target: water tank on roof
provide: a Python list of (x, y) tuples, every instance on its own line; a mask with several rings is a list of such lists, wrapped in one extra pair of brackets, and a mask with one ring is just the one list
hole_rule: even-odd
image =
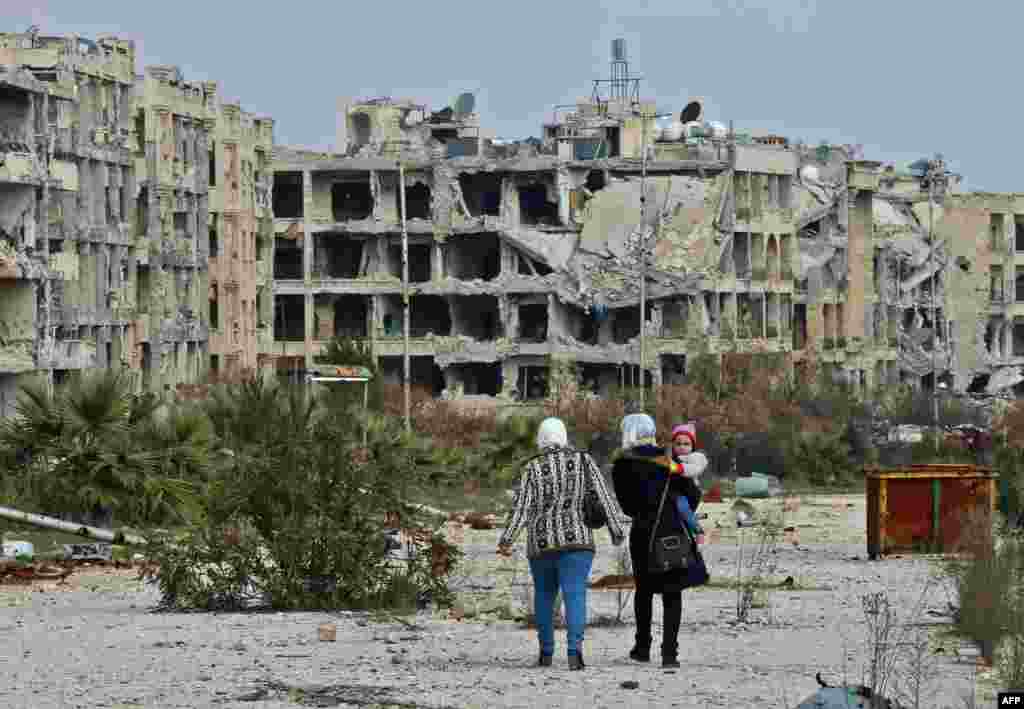
[(622, 38), (613, 39), (611, 48), (612, 54), (612, 61), (619, 61), (623, 62), (627, 60), (626, 40)]
[(722, 139), (728, 136), (728, 129), (723, 123), (716, 121), (710, 121), (707, 125), (712, 136), (717, 139)]
[(680, 113), (680, 121), (684, 124), (700, 120), (702, 114), (702, 105), (700, 101), (695, 100), (688, 103)]

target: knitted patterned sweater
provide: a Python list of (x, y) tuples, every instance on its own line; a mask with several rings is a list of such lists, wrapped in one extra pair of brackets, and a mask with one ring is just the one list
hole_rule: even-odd
[(608, 527), (616, 546), (624, 539), (624, 531), (619, 521), (621, 512), (615, 499), (607, 488), (603, 475), (589, 455), (571, 448), (558, 448), (539, 455), (529, 460), (524, 466), (519, 486), (499, 544), (512, 545), (523, 528), (527, 530), (527, 557), (533, 559), (550, 552), (578, 550), (595, 550), (593, 531), (585, 524), (583, 515), (584, 499), (588, 491), (595, 492), (608, 517)]

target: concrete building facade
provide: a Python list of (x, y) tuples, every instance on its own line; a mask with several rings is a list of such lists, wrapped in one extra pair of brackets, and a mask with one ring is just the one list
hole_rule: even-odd
[[(17, 386), (28, 376), (59, 382), (70, 372), (91, 367), (121, 368), (135, 373), (136, 387), (160, 392), (201, 378), (222, 358), (227, 369), (257, 366), (255, 236), (269, 230), (269, 156), (272, 144), (272, 122), (243, 113), (237, 105), (222, 103), (215, 83), (187, 83), (175, 66), (152, 66), (136, 76), (134, 43), (116, 38), (45, 37), (34, 33), (0, 34), (0, 113), (3, 117), (0, 157), (8, 169), (0, 168), (0, 226), (4, 255), (14, 272), (1, 283), (13, 296), (5, 301), (5, 326), (13, 329), (0, 354), (0, 390), (5, 414), (11, 411)], [(209, 254), (220, 233), (230, 246), (230, 259)], [(211, 327), (211, 301), (214, 315), (225, 314)]]
[[(470, 95), (440, 110), (392, 98), (339, 102), (335, 151), (320, 153), (273, 144), (274, 123), (221, 100), (216, 84), (188, 82), (174, 66), (151, 66), (136, 76), (133, 43), (113, 37), (90, 39), (0, 33), (0, 290), (0, 410), (10, 414), (18, 384), (38, 375), (59, 382), (70, 370), (119, 366), (137, 374), (138, 387), (154, 391), (255, 369), (305, 370), (334, 334), (368, 341), (388, 378), (401, 379), (403, 354), (402, 215), (408, 232), (412, 379), (440, 395), (539, 399), (568, 388), (600, 393), (612, 385), (684, 381), (691, 358), (702, 353), (783, 353), (794, 368), (822, 364), (864, 391), (901, 382), (991, 392), (1010, 392), (1024, 380), (1024, 196), (962, 193), (955, 174), (937, 196), (922, 162), (899, 169), (863, 159), (853, 146), (797, 145), (783, 136), (745, 134), (704, 118), (696, 100), (666, 123), (629, 74), (621, 44), (610, 79), (596, 81), (591, 97), (555, 109), (540, 138), (511, 142), (486, 138)], [(647, 309), (639, 313), (643, 243), (647, 243)], [(640, 327), (648, 343), (640, 366)]]

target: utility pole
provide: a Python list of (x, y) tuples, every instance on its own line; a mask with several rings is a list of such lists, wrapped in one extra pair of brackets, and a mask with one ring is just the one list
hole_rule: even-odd
[(410, 327), (410, 308), (408, 279), (408, 240), (406, 210), (406, 193), (404, 175), (404, 165), (399, 160), (399, 184), (402, 231), (402, 289), (403, 311), (403, 367), (404, 371), (403, 384), (404, 410), (404, 421), (406, 432), (411, 431), (410, 403), (411, 371), (409, 349)]
[(933, 378), (932, 397), (933, 421), (936, 453), (940, 449), (938, 388), (939, 387), (938, 360), (938, 343), (939, 325), (937, 300), (938, 270), (940, 266), (937, 261), (936, 247), (934, 235), (934, 199), (944, 194), (948, 174), (945, 169), (943, 158), (940, 153), (933, 160), (929, 161), (925, 179), (927, 183), (929, 212), (929, 224), (930, 266), (934, 269), (931, 275), (931, 302), (933, 335), (932, 342), (932, 356)]
[(648, 119), (646, 114), (641, 113), (641, 185), (640, 208), (640, 239), (641, 261), (640, 296), (640, 348), (639, 352), (640, 406), (642, 411), (645, 401), (645, 348), (646, 328), (645, 324), (647, 264), (646, 199), (647, 151), (647, 125)]

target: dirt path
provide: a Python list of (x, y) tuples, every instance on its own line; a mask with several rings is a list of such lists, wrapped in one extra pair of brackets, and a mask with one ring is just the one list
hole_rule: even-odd
[[(605, 625), (618, 609), (615, 591), (592, 592), (589, 612), (600, 627), (587, 628), (585, 672), (572, 674), (565, 669), (564, 634), (559, 634), (555, 668), (535, 670), (536, 636), (515, 620), (501, 620), (521, 609), (529, 582), (525, 559), (498, 560), (493, 553), (498, 531), (464, 531), (467, 566), (458, 580), (461, 604), (471, 617), (456, 622), (446, 613), (423, 613), (403, 623), (350, 613), (152, 614), (156, 593), (132, 579), (109, 574), (94, 591), (83, 574), (75, 591), (0, 590), (0, 669), (10, 681), (0, 682), (0, 707), (298, 707), (302, 706), (515, 707), (703, 707), (792, 706), (816, 689), (815, 672), (837, 681), (861, 679), (864, 623), (860, 595), (885, 589), (900, 618), (908, 618), (932, 574), (926, 559), (896, 558), (871, 563), (865, 560), (862, 499), (852, 509), (817, 500), (794, 518), (818, 526), (802, 528), (801, 546), (779, 545), (774, 578), (794, 577), (795, 587), (762, 593), (746, 627), (735, 626), (736, 591), (716, 586), (686, 593), (680, 655), (683, 669), (671, 673), (625, 660), (634, 627)], [(937, 674), (932, 707), (962, 707), (961, 696), (974, 692), (974, 663), (958, 660), (956, 641), (943, 637), (935, 626), (932, 660)], [(735, 529), (722, 528), (722, 540), (705, 548), (714, 577), (723, 582), (736, 573)], [(944, 588), (932, 584), (920, 620), (942, 624), (948, 598)], [(615, 551), (606, 540), (597, 558), (594, 577), (614, 571)], [(337, 624), (337, 643), (318, 642), (317, 625), (330, 619)], [(847, 534), (860, 541), (826, 541), (817, 538)], [(860, 511), (860, 531), (849, 528)], [(722, 510), (707, 506), (713, 517), (724, 517)], [(636, 681), (637, 689), (622, 688), (624, 681)]]

